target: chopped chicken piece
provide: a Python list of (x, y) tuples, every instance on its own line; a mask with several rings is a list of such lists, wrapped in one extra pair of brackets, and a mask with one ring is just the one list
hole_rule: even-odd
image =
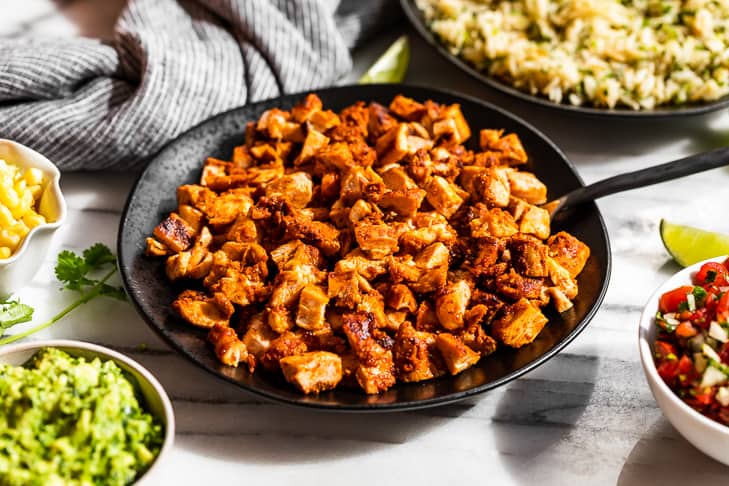
[(307, 330), (314, 331), (323, 329), (328, 326), (324, 316), (329, 299), (325, 291), (320, 286), (309, 285), (302, 289), (299, 296), (299, 304), (296, 319), (297, 326)]
[(219, 292), (225, 295), (232, 303), (244, 306), (259, 302), (264, 302), (271, 294), (270, 286), (265, 282), (265, 278), (261, 273), (260, 267), (251, 266), (237, 270), (230, 268), (225, 274), (209, 287), (213, 292)]
[(171, 250), (166, 246), (162, 243), (152, 237), (147, 237), (146, 240), (147, 246), (146, 244), (145, 254), (148, 256), (166, 256), (171, 254)]
[(339, 126), (341, 122), (340, 118), (337, 114), (330, 110), (322, 110), (315, 112), (310, 116), (309, 121), (317, 130), (323, 133), (332, 128)]
[(342, 359), (336, 354), (324, 351), (315, 351), (286, 357), (280, 359), (281, 369), (286, 380), (305, 394), (315, 394), (335, 388), (342, 379)]
[(490, 336), (486, 332), (479, 322), (470, 325), (461, 331), (458, 336), (463, 343), (470, 348), (483, 356), (487, 356), (495, 351), (497, 347), (497, 342)]
[(406, 310), (413, 313), (417, 310), (417, 302), (411, 290), (405, 284), (395, 284), (388, 287), (386, 304), (391, 308), (397, 310)]
[(517, 135), (513, 133), (503, 136), (503, 130), (492, 130), (487, 129), (481, 130), (480, 137), (480, 145), (483, 151), (489, 150), (499, 152), (502, 160), (510, 165), (515, 165), (527, 163), (527, 155), (520, 140)]
[(329, 272), (328, 279), (328, 296), (332, 299), (336, 299), (338, 306), (354, 309), (362, 300), (363, 294), (372, 290), (371, 286), (365, 278), (360, 275), (355, 271), (349, 271), (343, 272), (339, 271)]
[(491, 326), (493, 335), (504, 344), (513, 347), (518, 348), (533, 341), (541, 331), (548, 321), (541, 311), (525, 298), (522, 298), (515, 303), (511, 305), (504, 306), (499, 314)]
[(387, 263), (383, 260), (373, 260), (366, 256), (362, 251), (358, 249), (351, 252), (342, 259), (337, 262), (334, 269), (335, 272), (347, 272), (354, 271), (366, 279), (371, 280), (387, 273)]
[(547, 291), (556, 310), (560, 313), (564, 312), (572, 308), (574, 304), (572, 302), (564, 293), (560, 288), (556, 287), (548, 287)]
[(333, 226), (329, 223), (317, 221), (312, 221), (304, 217), (288, 216), (284, 216), (285, 234), (287, 239), (292, 240), (299, 239), (305, 243), (315, 246), (326, 256), (332, 256), (340, 250), (341, 246), (339, 239), (340, 232)]
[(179, 204), (177, 211), (178, 215), (190, 225), (196, 233), (200, 231), (203, 225), (203, 221), (204, 217), (203, 213), (197, 209), (189, 205), (185, 204)]
[(552, 236), (546, 241), (549, 249), (549, 254), (554, 260), (568, 271), (571, 277), (576, 277), (583, 269), (590, 255), (590, 250), (588, 246), (567, 232), (562, 231)]
[(441, 214), (449, 219), (460, 207), (468, 195), (465, 191), (461, 190), (454, 184), (439, 176), (433, 176), (428, 183), (426, 187), (427, 195), (426, 197), (429, 203)]
[(431, 244), (418, 253), (415, 259), (415, 265), (422, 269), (432, 269), (448, 265), (450, 256), (450, 252), (446, 246), (440, 242)]
[(279, 271), (290, 270), (295, 270), (297, 267), (309, 265), (317, 267), (321, 267), (324, 262), (319, 251), (316, 247), (302, 243), (300, 240), (294, 240), (283, 244), (272, 250), (270, 254)]
[(325, 165), (342, 171), (355, 167), (357, 165), (354, 161), (350, 150), (347, 144), (341, 142), (337, 142), (321, 148), (317, 153), (316, 159)]
[(202, 292), (188, 289), (183, 291), (172, 304), (173, 309), (184, 319), (191, 324), (200, 327), (211, 328), (216, 324), (228, 327), (230, 318), (234, 311), (233, 305), (223, 294), (217, 293), (210, 297), (206, 295)]
[(501, 295), (513, 299), (518, 299), (524, 297), (531, 299), (540, 299), (543, 288), (543, 284), (542, 279), (524, 277), (517, 273), (512, 268), (506, 273), (502, 274), (497, 277), (495, 283), (497, 292)]
[(452, 104), (442, 109), (440, 114), (443, 119), (433, 123), (433, 132), (436, 137), (446, 135), (451, 142), (458, 144), (464, 143), (471, 135), (471, 131), (463, 115), (459, 104)]
[(396, 95), (391, 102), (389, 108), (392, 113), (408, 121), (417, 121), (421, 119), (426, 112), (426, 108), (423, 104), (419, 103), (412, 99), (401, 95)]
[(464, 280), (459, 280), (449, 284), (438, 293), (436, 300), (436, 315), (443, 328), (450, 330), (455, 330), (463, 327), (464, 323), (464, 317), (471, 295), (471, 286)]
[(386, 320), (386, 329), (392, 332), (397, 332), (400, 326), (407, 320), (408, 316), (408, 311), (399, 311), (385, 310)]
[(515, 236), (510, 239), (507, 245), (510, 252), (511, 262), (515, 270), (519, 273), (527, 277), (547, 277), (548, 273), (546, 263), (548, 248), (539, 240), (521, 235), (523, 236)]
[(186, 250), (194, 243), (194, 239), (196, 235), (194, 228), (177, 214), (173, 212), (166, 218), (159, 223), (154, 229), (153, 234), (159, 241), (172, 251), (176, 253)]
[(533, 173), (514, 170), (509, 170), (507, 174), (511, 192), (516, 197), (522, 199), (532, 204), (539, 205), (547, 202), (547, 188)]
[(307, 206), (312, 198), (313, 190), (311, 176), (304, 172), (295, 172), (287, 174), (267, 185), (265, 189), (266, 196), (270, 198), (277, 198), (286, 201), (294, 208), (303, 208)]
[(211, 269), (213, 261), (213, 255), (207, 250), (212, 240), (212, 236), (207, 227), (203, 227), (192, 248), (187, 251), (182, 251), (169, 257), (166, 262), (165, 268), (167, 277), (172, 281), (184, 278), (188, 278), (199, 279), (205, 277)]
[(444, 367), (442, 361), (435, 351), (436, 335), (432, 333), (418, 331), (407, 321), (399, 326), (392, 352), (395, 365), (399, 379), (405, 382), (415, 382), (430, 379), (444, 374)]
[(547, 239), (550, 233), (550, 217), (548, 211), (542, 208), (535, 206), (531, 206), (522, 216), (521, 220), (519, 222), (519, 232), (527, 234), (532, 234), (541, 239)]
[(256, 242), (258, 239), (258, 230), (254, 221), (247, 216), (242, 214), (237, 217), (228, 230), (225, 236), (227, 241), (242, 242)]
[(374, 224), (363, 222), (355, 227), (354, 232), (356, 240), (361, 250), (368, 254), (372, 259), (382, 259), (388, 255), (398, 251), (398, 240), (395, 228), (387, 224)]
[(372, 336), (372, 331), (374, 324), (372, 316), (362, 312), (344, 315), (343, 331), (359, 362), (355, 375), (358, 383), (367, 394), (375, 394), (386, 390), (396, 383), (395, 368), (391, 351), (381, 346)]
[(278, 333), (272, 330), (265, 322), (263, 318), (263, 314), (259, 313), (251, 317), (246, 331), (242, 339), (243, 344), (246, 346), (248, 353), (255, 357), (258, 361), (270, 347), (272, 341), (278, 337)]
[(415, 189), (419, 186), (409, 177), (404, 169), (398, 164), (391, 164), (393, 165), (383, 167), (381, 171), (381, 176), (386, 188), (392, 191)]
[(250, 167), (254, 162), (249, 150), (248, 146), (244, 145), (234, 147), (233, 153), (232, 160), (233, 167), (240, 169), (244, 169)]
[(390, 114), (387, 108), (376, 102), (372, 102), (369, 106), (368, 133), (368, 136), (374, 141), (383, 134), (398, 124), (398, 120)]
[(388, 323), (387, 315), (385, 314), (384, 305), (384, 298), (377, 290), (373, 290), (362, 295), (362, 299), (356, 308), (357, 311), (366, 313), (371, 316), (376, 328), (383, 328), (387, 327)]
[(573, 299), (577, 296), (578, 290), (577, 282), (570, 274), (568, 270), (551, 257), (547, 257), (546, 261), (547, 271), (551, 281), (568, 299)]
[(246, 361), (248, 356), (247, 348), (243, 342), (238, 337), (234, 329), (230, 327), (217, 324), (212, 327), (206, 339), (213, 345), (215, 353), (219, 360), (225, 365), (236, 367), (240, 361)]
[(494, 208), (487, 210), (480, 210), (477, 217), (470, 222), (471, 235), (475, 238), (481, 238), (491, 236), (499, 238), (508, 237), (518, 232), (519, 230), (511, 214), (498, 208)]
[(263, 354), (260, 359), (261, 365), (266, 369), (270, 371), (278, 371), (280, 368), (280, 360), (285, 357), (298, 355), (308, 352), (308, 347), (303, 336), (289, 331), (285, 331), (276, 338), (272, 340), (268, 349)]
[(224, 225), (232, 223), (240, 214), (247, 214), (249, 210), (253, 205), (253, 201), (245, 189), (231, 189), (221, 194), (215, 198), (212, 204), (202, 209), (211, 225)]
[(383, 194), (378, 203), (382, 208), (391, 210), (403, 217), (410, 218), (414, 217), (420, 207), (423, 200), (426, 196), (427, 192), (417, 187), (412, 189), (401, 189), (388, 191)]
[(437, 335), (435, 345), (440, 352), (451, 375), (455, 375), (475, 365), (480, 360), (481, 355), (467, 346), (457, 337), (449, 333), (441, 333)]
[(317, 95), (312, 93), (307, 95), (303, 100), (291, 109), (291, 118), (298, 123), (303, 123), (310, 119), (314, 113), (320, 112), (323, 108), (322, 101)]

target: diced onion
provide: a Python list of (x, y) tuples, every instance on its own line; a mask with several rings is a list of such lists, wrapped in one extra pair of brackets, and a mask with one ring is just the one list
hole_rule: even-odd
[(729, 406), (729, 388), (727, 387), (722, 387), (718, 389), (718, 390), (715, 397), (718, 403), (719, 402), (722, 406), (726, 407)]
[(696, 304), (695, 297), (692, 293), (688, 293), (686, 296), (689, 310), (693, 312), (694, 311), (696, 310)]
[(708, 358), (717, 362), (717, 363), (721, 363), (721, 359), (719, 355), (717, 353), (712, 347), (705, 343), (702, 347), (702, 351), (704, 355), (708, 357)]
[(710, 336), (720, 342), (725, 343), (729, 340), (729, 335), (725, 329), (721, 327), (717, 321), (711, 321), (709, 331), (709, 336)]
[(728, 378), (723, 372), (712, 366), (708, 366), (704, 372), (702, 378), (700, 385), (701, 388), (714, 387), (712, 386), (722, 385), (726, 383)]

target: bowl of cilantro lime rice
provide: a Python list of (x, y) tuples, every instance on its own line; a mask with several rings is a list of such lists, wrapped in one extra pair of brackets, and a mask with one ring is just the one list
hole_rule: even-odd
[(29, 342), (0, 348), (0, 486), (108, 485), (161, 484), (159, 463), (172, 446), (174, 435), (174, 416), (169, 398), (156, 378), (139, 364), (118, 352), (94, 344), (67, 340)]

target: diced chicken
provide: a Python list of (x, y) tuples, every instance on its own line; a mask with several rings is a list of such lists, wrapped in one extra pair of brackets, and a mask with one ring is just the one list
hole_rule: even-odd
[(337, 305), (351, 309), (354, 309), (362, 300), (364, 294), (372, 290), (371, 286), (365, 278), (360, 275), (355, 271), (348, 271), (344, 272), (338, 271), (329, 272), (328, 279), (328, 296), (332, 299), (336, 299)]
[(371, 316), (376, 328), (383, 328), (387, 327), (388, 321), (384, 308), (384, 298), (377, 290), (373, 290), (362, 295), (362, 299), (355, 309), (359, 312), (366, 313)]
[(436, 315), (443, 328), (450, 330), (455, 330), (463, 327), (464, 323), (464, 317), (471, 295), (471, 286), (464, 280), (459, 280), (449, 284), (439, 292), (436, 299)]
[(365, 278), (371, 280), (387, 273), (387, 263), (383, 260), (375, 260), (368, 257), (360, 250), (354, 250), (348, 254), (342, 259), (337, 262), (334, 269), (335, 272), (347, 272), (354, 271)]
[(510, 299), (518, 299), (524, 297), (531, 299), (539, 299), (542, 293), (543, 287), (542, 279), (525, 277), (517, 273), (511, 268), (507, 273), (502, 274), (497, 277), (495, 283), (496, 289), (499, 294)]
[(342, 171), (355, 167), (357, 165), (354, 161), (350, 150), (347, 144), (341, 142), (337, 142), (326, 146), (318, 150), (316, 157), (317, 160), (327, 166)]
[(263, 354), (260, 359), (261, 365), (266, 369), (270, 371), (278, 371), (280, 368), (280, 359), (290, 356), (300, 355), (308, 351), (308, 347), (304, 338), (300, 335), (290, 331), (286, 331), (271, 341), (269, 348)]
[(234, 329), (230, 327), (217, 324), (212, 327), (206, 339), (213, 345), (215, 353), (219, 360), (225, 365), (236, 367), (240, 361), (246, 361), (248, 356), (247, 348), (243, 342), (238, 337)]
[(408, 121), (416, 121), (421, 119), (426, 112), (426, 109), (424, 105), (410, 98), (400, 95), (396, 95), (391, 102), (389, 108), (392, 113)]
[(254, 162), (249, 150), (249, 147), (245, 145), (242, 145), (234, 147), (232, 159), (233, 166), (236, 168), (243, 169), (250, 167)]
[(277, 198), (286, 201), (292, 206), (296, 208), (303, 208), (307, 206), (312, 199), (313, 189), (311, 177), (308, 173), (302, 172), (293, 172), (282, 177), (272, 182), (266, 186), (265, 191), (266, 196), (270, 198)]
[(549, 287), (547, 291), (556, 310), (561, 313), (566, 311), (570, 309), (574, 306), (573, 302), (568, 298), (560, 288), (556, 287)]
[(179, 204), (177, 211), (178, 215), (190, 225), (196, 233), (200, 231), (203, 225), (204, 216), (202, 212), (195, 208), (189, 205), (185, 204)]
[(295, 142), (302, 142), (304, 137), (300, 124), (289, 121), (290, 119), (290, 114), (277, 108), (274, 108), (263, 113), (259, 119), (256, 128), (259, 132), (263, 132), (272, 139), (283, 140)]
[(385, 192), (378, 203), (382, 208), (394, 211), (399, 215), (403, 217), (410, 218), (414, 217), (421, 205), (423, 200), (426, 196), (426, 191), (417, 188), (411, 189), (401, 189)]
[(242, 242), (256, 242), (258, 239), (258, 230), (255, 224), (255, 222), (246, 215), (239, 215), (232, 224), (225, 235), (227, 241)]
[(210, 297), (202, 292), (188, 289), (182, 292), (172, 304), (173, 309), (184, 319), (191, 324), (200, 327), (207, 328), (211, 328), (216, 324), (228, 327), (230, 318), (234, 311), (233, 305), (223, 294), (217, 293)]
[(339, 116), (331, 110), (320, 110), (312, 113), (308, 120), (315, 128), (317, 130), (323, 133), (330, 129), (340, 125), (341, 121)]
[(386, 390), (396, 383), (395, 370), (392, 352), (382, 347), (372, 336), (372, 331), (374, 324), (372, 316), (361, 312), (344, 315), (343, 331), (359, 362), (355, 375), (358, 383), (367, 394), (375, 394)]
[(196, 233), (194, 228), (177, 214), (173, 212), (166, 218), (161, 221), (155, 228), (153, 232), (155, 238), (163, 244), (173, 252), (176, 253), (186, 250), (194, 243)]
[(320, 330), (327, 327), (327, 323), (325, 319), (325, 312), (329, 299), (325, 291), (320, 286), (309, 285), (302, 289), (299, 296), (299, 303), (296, 318), (296, 325), (304, 329), (312, 331)]
[(312, 93), (307, 95), (303, 100), (291, 109), (291, 118), (298, 123), (303, 123), (310, 119), (314, 113), (320, 112), (323, 107), (321, 99), (317, 95)]
[(422, 269), (432, 269), (448, 265), (450, 256), (450, 252), (446, 246), (446, 245), (440, 242), (436, 242), (426, 247), (420, 252), (416, 256), (414, 261), (416, 266)]
[(444, 367), (442, 361), (435, 351), (436, 334), (417, 331), (407, 320), (399, 327), (392, 350), (394, 362), (398, 376), (403, 382), (415, 382), (430, 379), (444, 374)]
[(407, 320), (408, 316), (408, 311), (394, 311), (389, 309), (385, 311), (386, 319), (386, 329), (392, 332), (396, 332), (403, 323)]
[(302, 243), (299, 239), (282, 244), (270, 252), (271, 256), (279, 271), (290, 270), (294, 270), (299, 267), (308, 265), (319, 267), (323, 265), (323, 260), (319, 251), (316, 247)]
[(371, 140), (375, 140), (390, 129), (397, 125), (398, 121), (389, 112), (387, 108), (376, 102), (372, 102), (369, 106), (368, 133)]
[(247, 214), (253, 204), (253, 201), (245, 189), (231, 189), (221, 194), (215, 198), (212, 204), (202, 209), (211, 225), (224, 225), (232, 223), (240, 214)]
[(342, 359), (336, 354), (324, 351), (315, 351), (281, 358), (280, 363), (281, 369), (286, 380), (305, 394), (315, 394), (335, 388), (342, 379), (343, 374), (342, 367)]
[(381, 176), (386, 188), (392, 191), (413, 189), (418, 188), (418, 185), (409, 177), (404, 169), (398, 164), (391, 164), (393, 165), (383, 167), (381, 171)]
[(509, 241), (507, 246), (510, 252), (511, 262), (517, 272), (528, 277), (544, 277), (548, 276), (546, 261), (548, 254), (548, 248), (542, 242), (530, 237), (520, 236), (514, 236)]
[(547, 202), (547, 188), (533, 173), (514, 170), (510, 170), (506, 172), (510, 186), (511, 192), (515, 197), (522, 199), (532, 204), (539, 205)]
[(427, 199), (434, 209), (447, 218), (449, 218), (458, 210), (465, 200), (467, 193), (445, 179), (439, 176), (433, 176), (428, 183), (426, 187)]
[(547, 244), (549, 249), (549, 254), (554, 260), (568, 271), (571, 277), (576, 277), (583, 269), (590, 256), (590, 250), (588, 246), (567, 232), (561, 231), (554, 235), (547, 240)]
[(203, 227), (194, 244), (190, 250), (180, 252), (169, 257), (166, 262), (165, 267), (167, 277), (172, 281), (184, 278), (199, 279), (205, 277), (212, 267), (213, 259), (213, 255), (207, 250), (212, 240), (212, 236), (207, 227)]
[(571, 276), (569, 271), (552, 258), (548, 257), (546, 260), (547, 272), (552, 283), (569, 299), (574, 299), (577, 295), (578, 291), (578, 287), (575, 279)]
[(411, 290), (405, 284), (395, 284), (388, 287), (386, 303), (388, 307), (397, 310), (406, 310), (413, 313), (416, 311), (418, 304)]
[(536, 338), (548, 321), (541, 311), (525, 298), (522, 298), (512, 305), (505, 306), (492, 324), (492, 333), (498, 340), (507, 345), (513, 347), (518, 348), (530, 343)]
[(366, 253), (373, 259), (381, 259), (389, 255), (398, 251), (398, 236), (395, 229), (392, 225), (384, 224), (373, 224), (362, 222), (355, 227), (354, 232), (355, 237), (360, 249)]
[(463, 115), (459, 104), (453, 104), (441, 109), (440, 115), (441, 119), (433, 123), (432, 131), (436, 137), (445, 137), (453, 143), (460, 144), (466, 141), (471, 135), (471, 131)]
[[(494, 352), (497, 347), (497, 343), (491, 336), (487, 334), (481, 324), (477, 322), (469, 325), (458, 334), (459, 339), (467, 346), (482, 356), (486, 356)], [(485, 307), (481, 303), (480, 306)]]
[(319, 221), (313, 221), (307, 218), (293, 215), (289, 216), (284, 216), (285, 234), (286, 239), (290, 240), (299, 239), (305, 243), (315, 246), (326, 256), (331, 256), (337, 253), (341, 247), (339, 240), (339, 236), (340, 232), (335, 227), (328, 223)]
[(531, 206), (522, 216), (519, 222), (519, 232), (527, 234), (532, 234), (543, 240), (548, 238), (550, 231), (550, 217), (548, 211), (542, 208), (535, 206)]
[(248, 352), (258, 360), (262, 357), (265, 352), (269, 349), (272, 341), (278, 337), (278, 333), (274, 331), (266, 324), (262, 312), (251, 317), (245, 334), (242, 339), (243, 344), (245, 345)]
[(467, 346), (457, 337), (449, 333), (441, 333), (437, 335), (435, 345), (440, 352), (451, 375), (455, 375), (475, 365), (480, 360), (481, 355)]
[(416, 124), (411, 124), (401, 123), (386, 132), (378, 138), (375, 146), (378, 157), (378, 165), (383, 166), (401, 161), (407, 154), (411, 155), (422, 149), (429, 149), (434, 145), (432, 141), (427, 139), (427, 132)]
[(491, 150), (499, 153), (502, 161), (507, 164), (512, 165), (522, 164), (527, 162), (527, 155), (520, 140), (517, 135), (513, 133), (503, 136), (503, 130), (492, 130), (486, 129), (480, 131), (480, 144), (483, 151)]
[(146, 245), (145, 254), (148, 256), (157, 256), (157, 257), (170, 255), (172, 253), (169, 248), (159, 241), (152, 237), (146, 237)]
[(509, 237), (520, 231), (511, 214), (498, 208), (491, 208), (493, 209), (479, 211), (477, 217), (470, 222), (471, 235), (476, 238), (481, 238), (491, 236), (499, 238)]

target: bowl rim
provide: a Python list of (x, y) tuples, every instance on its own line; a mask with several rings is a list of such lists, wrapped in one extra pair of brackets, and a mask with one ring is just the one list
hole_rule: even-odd
[(654, 324), (655, 315), (658, 310), (658, 301), (662, 294), (682, 284), (691, 284), (691, 277), (704, 264), (708, 262), (724, 262), (729, 256), (725, 255), (704, 260), (689, 266), (674, 274), (666, 280), (651, 294), (641, 314), (638, 332), (638, 339), (640, 358), (647, 380), (655, 386), (650, 389), (657, 390), (675, 407), (679, 409), (687, 416), (701, 425), (721, 434), (729, 435), (729, 427), (713, 420), (705, 416), (688, 405), (676, 395), (658, 374), (653, 357), (652, 344), (649, 340), (650, 329)]
[[(67, 206), (65, 198), (60, 187), (60, 181), (61, 175), (60, 171), (53, 162), (43, 155), (36, 151), (20, 143), (8, 139), (0, 138), (0, 145), (9, 145), (22, 154), (23, 164), (13, 164), (23, 168), (27, 168), (31, 166), (36, 167), (43, 171), (45, 176), (51, 176), (45, 190), (51, 189), (59, 210), (59, 214), (54, 222), (41, 224), (31, 229), (28, 234), (24, 237), (20, 245), (14, 253), (8, 259), (0, 259), (0, 267), (7, 266), (21, 259), (27, 248), (31, 243), (37, 233), (48, 230), (56, 230), (64, 223), (67, 216)], [(32, 158), (32, 164), (26, 163)]]
[(0, 347), (0, 357), (14, 353), (51, 347), (55, 348), (76, 349), (87, 351), (98, 355), (103, 358), (110, 359), (116, 362), (120, 362), (133, 369), (145, 380), (149, 383), (162, 404), (164, 417), (157, 417), (165, 419), (165, 433), (161, 448), (154, 461), (150, 466), (133, 484), (140, 483), (154, 471), (158, 469), (163, 455), (167, 455), (173, 446), (175, 434), (175, 421), (174, 410), (168, 395), (162, 385), (153, 374), (135, 360), (119, 352), (101, 345), (78, 340), (64, 339), (50, 339), (17, 343)]

